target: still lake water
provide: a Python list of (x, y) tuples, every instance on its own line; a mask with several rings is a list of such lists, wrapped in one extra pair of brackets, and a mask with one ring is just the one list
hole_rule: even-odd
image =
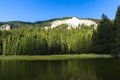
[(70, 60), (66, 60), (48, 61), (0, 61), (0, 80), (120, 80), (120, 60), (118, 59), (114, 59), (110, 58), (112, 59), (84, 59)]

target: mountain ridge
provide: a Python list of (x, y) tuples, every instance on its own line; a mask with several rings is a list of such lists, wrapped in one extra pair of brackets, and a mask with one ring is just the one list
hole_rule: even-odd
[[(51, 26), (51, 28), (56, 27), (63, 24), (67, 24), (69, 28), (68, 28), (69, 30), (71, 25), (73, 28), (74, 28), (80, 24), (80, 20), (83, 21), (87, 21), (85, 20), (92, 21), (93, 21), (94, 25), (97, 25), (99, 23), (99, 19), (83, 18), (85, 19), (81, 18), (73, 17), (64, 17), (62, 18), (56, 18), (48, 20), (42, 21), (31, 22), (17, 21), (12, 21), (4, 22), (0, 22), (0, 26), (8, 25), (12, 27), (13, 28), (25, 27), (30, 26), (41, 27), (46, 28), (46, 27), (50, 28)], [(60, 22), (58, 21), (62, 21), (64, 22), (58, 25), (54, 26), (53, 27), (53, 22), (54, 24), (56, 21)], [(84, 24), (83, 22), (82, 24)], [(74, 24), (75, 23), (77, 24)]]

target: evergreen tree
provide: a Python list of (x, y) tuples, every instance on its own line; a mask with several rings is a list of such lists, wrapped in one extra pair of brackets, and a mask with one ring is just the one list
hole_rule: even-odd
[(94, 31), (92, 39), (92, 48), (93, 52), (104, 54), (105, 53), (109, 54), (111, 50), (112, 35), (113, 34), (112, 29), (112, 25), (111, 21), (108, 17), (103, 14), (102, 17), (102, 18), (99, 25), (98, 26), (97, 31)]
[(3, 55), (40, 55), (57, 54), (72, 54), (79, 53), (79, 54), (84, 52), (85, 53), (89, 52), (88, 51), (88, 46), (89, 46), (93, 28), (89, 28), (82, 27), (79, 29), (72, 29), (70, 30), (66, 29), (65, 25), (63, 25), (58, 28), (50, 29), (46, 30), (43, 28), (37, 27), (33, 25), (32, 27), (30, 26), (26, 27), (22, 27), (14, 29), (7, 31), (1, 31), (0, 34), (0, 46), (2, 46), (2, 50), (1, 50)]
[(117, 10), (115, 19), (113, 27), (114, 33), (114, 42), (113, 47), (114, 45), (112, 52), (115, 56), (116, 55), (120, 54), (120, 5)]

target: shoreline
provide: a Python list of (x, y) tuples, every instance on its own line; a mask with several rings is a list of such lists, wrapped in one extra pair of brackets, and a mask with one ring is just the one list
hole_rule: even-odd
[(44, 60), (63, 60), (76, 59), (90, 59), (103, 58), (112, 58), (113, 56), (112, 55), (104, 54), (100, 55), (102, 54), (65, 54), (63, 55), (31, 55), (33, 56), (27, 55), (17, 55), (7, 56), (1, 55), (0, 57), (0, 61), (7, 60), (19, 60), (28, 61), (41, 60), (41, 61)]

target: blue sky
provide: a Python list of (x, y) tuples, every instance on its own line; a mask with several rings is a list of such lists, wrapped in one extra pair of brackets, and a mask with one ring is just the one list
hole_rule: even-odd
[(37, 21), (46, 20), (54, 18), (67, 17), (75, 16), (81, 18), (101, 18), (101, 16), (103, 13), (107, 15), (107, 16), (112, 19), (116, 16), (115, 15), (118, 5), (120, 5), (120, 0), (0, 0), (0, 22), (7, 21), (16, 21), (14, 20), (21, 21), (27, 21), (32, 22)]

